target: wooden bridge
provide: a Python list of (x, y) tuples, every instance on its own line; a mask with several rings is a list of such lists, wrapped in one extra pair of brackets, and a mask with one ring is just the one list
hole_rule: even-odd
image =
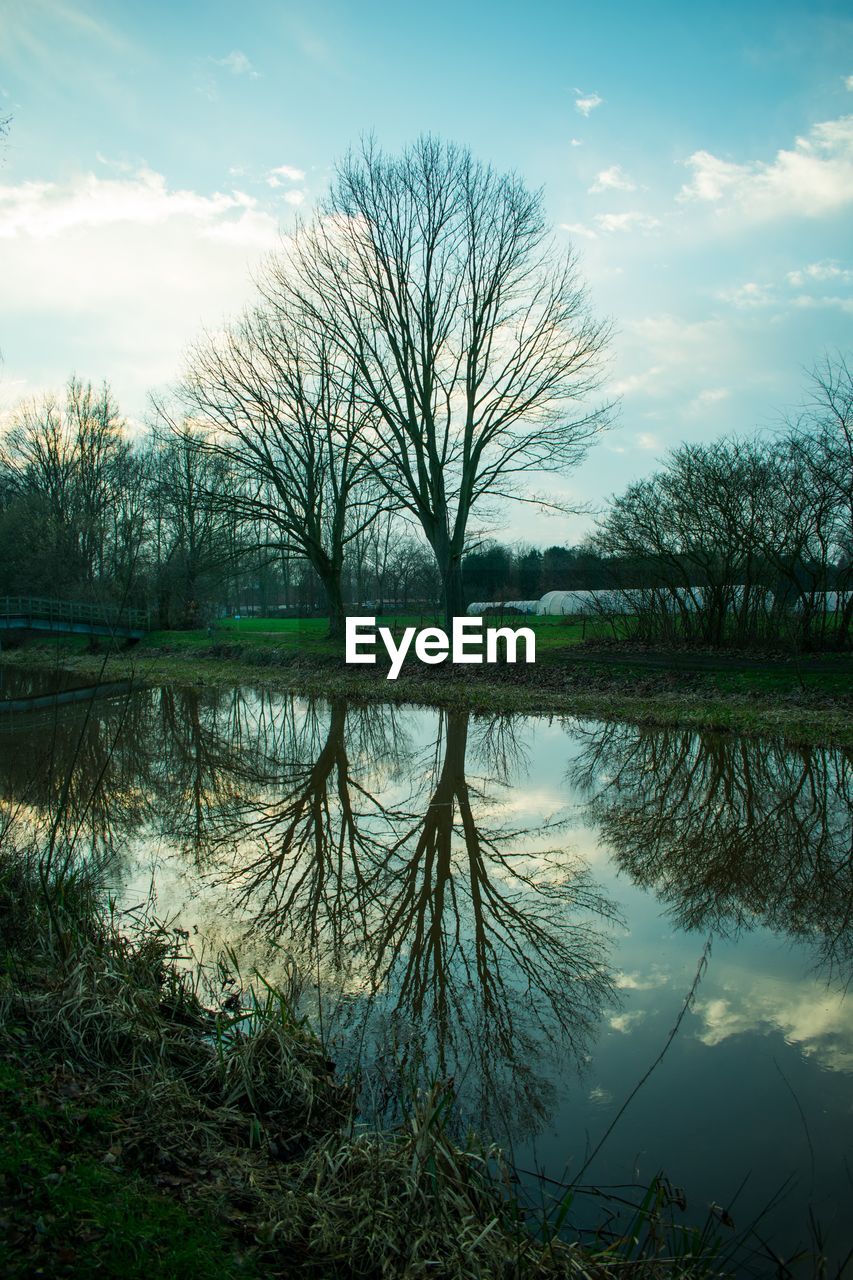
[(27, 596), (0, 596), (0, 630), (28, 630), (99, 635), (135, 639), (141, 638), (150, 627), (147, 611), (139, 609)]

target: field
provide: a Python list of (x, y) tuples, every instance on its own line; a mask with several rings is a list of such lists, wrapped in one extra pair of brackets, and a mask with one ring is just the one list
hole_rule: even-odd
[[(341, 646), (328, 638), (328, 623), (325, 617), (300, 618), (242, 617), (220, 619), (210, 628), (192, 632), (154, 631), (149, 633), (140, 644), (140, 649), (163, 645), (202, 648), (218, 641), (291, 649), (298, 652), (337, 654)], [(612, 637), (612, 628), (595, 620), (584, 623), (564, 620), (558, 617), (534, 617), (514, 615), (502, 618), (484, 618), (484, 625), (519, 627), (531, 627), (537, 635), (537, 656), (591, 639)], [(376, 625), (390, 628), (398, 638), (405, 628), (444, 625), (438, 614), (412, 613), (403, 615), (376, 615)]]

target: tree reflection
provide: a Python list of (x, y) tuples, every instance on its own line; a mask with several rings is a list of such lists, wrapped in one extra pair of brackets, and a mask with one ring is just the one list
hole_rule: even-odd
[(781, 934), (803, 939), (815, 946), (820, 964), (845, 981), (849, 979), (853, 957), (853, 825), (851, 821), (849, 756), (844, 751), (814, 747), (795, 749), (769, 741), (674, 729), (652, 730), (611, 723), (588, 732), (585, 751), (572, 770), (572, 781), (589, 796), (589, 811), (620, 863), (636, 882), (653, 890), (670, 906), (673, 919), (682, 928), (731, 932), (761, 924)]
[[(439, 730), (440, 752), (424, 806), (396, 814), (395, 840), (387, 856), (384, 928), (378, 932), (371, 960), (374, 986), (386, 985), (394, 993), (396, 1032), (401, 1039), (408, 1032), (410, 1053), (422, 1056), (444, 1076), (472, 1069), (469, 1084), (479, 1117), (497, 1109), (516, 1128), (545, 1113), (549, 1101), (546, 1062), (561, 1042), (580, 1057), (599, 1018), (603, 1000), (611, 993), (603, 920), (615, 918), (612, 907), (564, 845), (563, 824), (555, 824), (550, 832), (519, 822), (509, 801), (510, 779), (519, 763), (520, 750), (512, 719), (500, 717), (472, 726), (468, 713), (452, 711), (443, 716)], [(472, 749), (481, 769), (471, 777), (466, 759)], [(560, 841), (555, 847), (540, 847), (547, 835)]]
[(473, 736), (468, 712), (442, 713), (434, 743), (416, 754), (393, 707), (354, 707), (332, 702), (325, 719), (310, 705), (295, 728), (276, 788), (227, 818), (231, 862), (219, 872), (270, 942), (295, 949), (305, 965), (319, 963), (347, 994), (340, 1011), (348, 1025), (361, 1021), (360, 1034), (398, 1045), (397, 1067), (466, 1079), (465, 1090), (478, 1114), (513, 1104), (517, 1115), (542, 1113), (546, 1087), (542, 1059), (559, 1042), (581, 1054), (610, 990), (602, 918), (612, 919), (613, 910), (562, 844), (541, 849), (542, 831), (514, 820), (506, 771), (519, 764), (519, 746), (511, 720), (496, 718), (477, 726), (473, 753), (482, 771), (472, 781), (465, 770)]
[(278, 766), (274, 789), (245, 802), (240, 811), (222, 815), (222, 833), (215, 846), (219, 852), (230, 846), (234, 855), (226, 877), (237, 892), (237, 905), (251, 912), (254, 928), (276, 943), (283, 935), (298, 942), (302, 955), (321, 953), (325, 965), (339, 970), (369, 945), (373, 917), (372, 903), (379, 890), (389, 813), (382, 801), (373, 794), (362, 775), (395, 776), (407, 747), (396, 708), (377, 705), (366, 706), (353, 713), (342, 699), (334, 699), (325, 711), (315, 701), (298, 711), (291, 702), (282, 721), (288, 731), (277, 740)]
[(154, 733), (158, 748), (156, 782), (152, 795), (152, 809), (162, 833), (203, 865), (222, 836), (223, 823), (238, 819), (254, 793), (275, 779), (278, 758), (275, 745), (282, 740), (281, 716), (274, 715), (269, 695), (253, 696), (238, 688), (203, 693), (191, 688), (165, 687), (154, 692)]
[[(30, 838), (43, 839), (53, 826), (65, 847), (96, 855), (102, 860), (112, 856), (128, 832), (140, 826), (149, 793), (150, 762), (144, 747), (152, 738), (146, 722), (149, 708), (145, 698), (124, 688), (107, 689), (97, 699), (28, 712), (4, 713), (0, 710), (0, 795), (7, 815), (12, 815)], [(41, 692), (15, 688), (15, 697)]]
[(14, 735), (14, 750), (0, 749), (1, 784), (7, 793), (26, 790), (32, 806), (54, 812), (67, 786), (76, 822), (86, 813), (93, 838), (118, 849), (133, 834), (180, 852), (214, 925), (210, 933), (243, 929), (256, 944), (291, 953), (305, 973), (319, 973), (328, 1017), (371, 1062), (384, 1060), (413, 1080), (435, 1076), (455, 1079), (460, 1113), (492, 1128), (498, 1118), (516, 1130), (534, 1124), (550, 1107), (549, 1068), (583, 1054), (612, 989), (608, 967), (610, 905), (566, 845), (565, 823), (542, 824), (517, 784), (527, 768), (523, 741), (511, 717), (473, 718), (466, 712), (413, 712), (386, 705), (304, 700), (256, 690), (143, 689), (124, 702), (94, 704), (86, 717), (69, 708), (56, 717), (51, 767), (37, 777), (20, 744), (37, 738), (37, 725)]

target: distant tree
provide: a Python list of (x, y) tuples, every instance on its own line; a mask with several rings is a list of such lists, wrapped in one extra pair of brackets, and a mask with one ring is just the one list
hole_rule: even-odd
[[(107, 383), (99, 389), (72, 376), (62, 401), (52, 394), (23, 404), (13, 414), (11, 426), (0, 443), (0, 468), (3, 472), (6, 498), (5, 524), (17, 528), (18, 538), (6, 570), (17, 564), (21, 588), (59, 594), (122, 594), (127, 590), (141, 531), (139, 510), (128, 525), (127, 517), (135, 499), (132, 491), (137, 479), (124, 422)], [(26, 531), (38, 529), (38, 536), (32, 537)]]
[(771, 456), (759, 443), (732, 437), (706, 445), (683, 445), (672, 453), (661, 471), (632, 485), (613, 501), (599, 528), (596, 541), (598, 550), (629, 567), (634, 578), (639, 564), (645, 567), (642, 585), (647, 588), (641, 621), (667, 640), (694, 639), (713, 645), (755, 637), (766, 609), (765, 547), (773, 535), (775, 475)]
[(515, 568), (513, 555), (510, 548), (496, 543), (468, 554), (463, 560), (468, 599), (482, 602), (497, 601), (513, 594), (512, 586)]
[(222, 599), (224, 579), (234, 567), (241, 550), (230, 501), (234, 486), (233, 474), (224, 459), (205, 450), (203, 434), (186, 422), (178, 422), (170, 429), (158, 424), (151, 434), (147, 462), (149, 538), (159, 624), (165, 628), (199, 626), (210, 605)]
[(535, 548), (530, 548), (519, 553), (516, 559), (516, 585), (518, 594), (521, 599), (532, 599), (537, 598), (543, 594), (543, 553)]
[(262, 283), (264, 301), (219, 335), (207, 337), (192, 350), (180, 393), (187, 414), (210, 426), (205, 447), (225, 461), (239, 481), (230, 499), (239, 518), (269, 532), (269, 552), (304, 556), (323, 584), (332, 635), (343, 635), (344, 620), (342, 581), (347, 546), (378, 514), (376, 502), (361, 500), (359, 490), (368, 469), (365, 454), (357, 445), (373, 414), (356, 389), (351, 360), (333, 334), (319, 326), (272, 262)]
[(823, 584), (827, 590), (833, 588), (838, 593), (833, 611), (836, 616), (836, 641), (841, 647), (850, 643), (853, 626), (853, 367), (847, 357), (840, 353), (834, 356), (827, 355), (812, 371), (809, 403), (789, 442), (797, 459), (805, 488), (810, 499), (812, 535), (809, 550), (812, 560), (818, 564), (826, 562), (830, 569)]
[(636, 614), (639, 633), (666, 640), (693, 639), (709, 644), (783, 641), (801, 649), (849, 645), (853, 620), (853, 374), (845, 357), (827, 357), (813, 370), (809, 400), (801, 413), (779, 435), (747, 438), (731, 436), (703, 445), (684, 445), (673, 452), (659, 472), (634, 484), (613, 500), (599, 527), (593, 546), (616, 584), (630, 593), (630, 612)]

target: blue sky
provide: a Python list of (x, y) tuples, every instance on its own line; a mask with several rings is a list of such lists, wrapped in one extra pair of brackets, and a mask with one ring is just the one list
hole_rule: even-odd
[[(847, 4), (741, 3), (482, 3), (306, 3), (98, 0), (4, 0), (0, 6), (0, 114), (14, 115), (0, 170), (0, 410), (78, 374), (111, 382), (128, 417), (142, 419), (149, 390), (166, 386), (180, 373), (182, 352), (202, 325), (214, 327), (251, 297), (251, 268), (325, 188), (334, 161), (366, 131), (393, 150), (427, 130), (466, 144), (480, 157), (541, 187), (560, 242), (576, 245), (597, 311), (615, 322), (607, 385), (622, 398), (618, 422), (580, 470), (556, 487), (567, 500), (596, 503), (652, 468), (675, 443), (776, 424), (804, 396), (805, 370), (826, 351), (853, 347), (853, 17)], [(548, 542), (576, 536), (590, 522), (526, 514), (510, 516), (502, 535)]]

